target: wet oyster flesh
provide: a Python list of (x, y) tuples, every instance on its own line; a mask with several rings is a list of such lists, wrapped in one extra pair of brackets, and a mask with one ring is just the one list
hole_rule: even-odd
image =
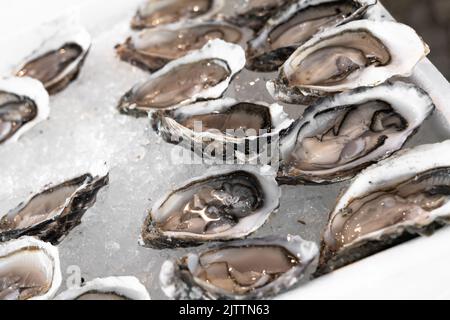
[(199, 254), (189, 254), (176, 263), (166, 262), (162, 268), (160, 278), (164, 291), (173, 298), (180, 299), (197, 299), (201, 298), (208, 299), (244, 299), (267, 298), (291, 287), (299, 281), (307, 271), (317, 255), (317, 249), (314, 244), (305, 241), (298, 237), (288, 237), (288, 240), (281, 238), (253, 239), (234, 242), (211, 248)]
[(61, 276), (59, 268), (59, 260), (57, 250), (55, 247), (30, 237), (25, 237), (18, 240), (14, 240), (0, 245), (0, 300), (17, 300), (40, 299), (48, 299), (55, 293), (59, 286), (61, 281)]
[(166, 28), (146, 29), (136, 36), (128, 38), (125, 43), (116, 47), (116, 51), (121, 59), (148, 71), (157, 71), (171, 61), (182, 57), (191, 51), (200, 49), (209, 41), (215, 39), (221, 39), (227, 42), (239, 44), (243, 38), (243, 32), (234, 26), (221, 23), (207, 22), (209, 23), (198, 23), (191, 25), (182, 24), (174, 28)]
[(273, 211), (278, 208), (280, 192), (273, 175), (261, 176), (255, 169), (250, 171), (241, 170), (236, 171), (230, 170), (196, 179), (165, 197), (153, 207), (142, 228), (142, 241), (145, 246), (160, 248), (191, 245), (195, 245), (214, 240), (225, 240), (239, 238), (247, 235), (259, 228)]
[(38, 112), (36, 104), (30, 99), (26, 97), (21, 97), (15, 94), (2, 91), (0, 91), (0, 144), (8, 140), (22, 128), (26, 124), (36, 118)]
[(83, 215), (95, 202), (98, 191), (108, 183), (108, 176), (94, 177), (89, 174), (86, 174), (58, 185), (52, 187), (34, 196), (26, 202), (21, 204), (0, 219), (0, 241), (5, 241), (25, 235), (35, 236), (45, 241), (53, 243), (58, 243), (69, 232), (80, 223)]
[[(449, 145), (448, 141), (440, 144), (424, 146), (406, 151), (398, 156), (388, 160), (363, 172), (355, 181), (339, 201), (331, 216), (323, 237), (321, 260), (321, 265), (318, 273), (325, 273), (412, 238), (420, 234), (428, 234), (437, 228), (449, 222), (450, 212), (450, 164), (447, 157), (440, 154)], [(381, 177), (375, 177), (382, 171), (392, 179), (387, 181)], [(417, 153), (421, 149), (428, 152), (427, 157), (423, 157), (421, 153)], [(430, 160), (440, 156), (437, 161)], [(401, 165), (408, 168), (399, 168)], [(419, 156), (423, 159), (414, 158)], [(357, 187), (359, 191), (355, 193)]]
[(137, 12), (131, 23), (131, 27), (134, 29), (141, 29), (155, 27), (161, 25), (178, 22), (184, 20), (197, 18), (206, 14), (213, 9), (217, 2), (222, 0), (146, 0), (146, 1)]
[[(283, 13), (278, 17), (279, 23), (275, 23), (271, 21), (255, 39), (249, 42), (249, 47), (247, 51), (247, 55), (249, 59), (247, 63), (247, 68), (251, 70), (263, 72), (272, 72), (277, 70), (299, 46), (303, 44), (314, 35), (328, 28), (333, 27), (352, 19), (357, 19), (362, 17), (366, 11), (368, 6), (353, 0), (338, 0), (333, 2), (325, 1), (310, 2), (305, 8), (305, 2), (302, 1), (288, 8), (288, 10), (296, 12), (294, 15)], [(277, 17), (273, 19), (277, 22)]]
[[(21, 77), (25, 76), (34, 78), (42, 82), (49, 93), (54, 94), (66, 88), (70, 82), (76, 79), (84, 59), (82, 57), (86, 54), (81, 46), (75, 43), (68, 43), (55, 50), (44, 54), (28, 62), (17, 72), (17, 76)], [(71, 65), (78, 60), (81, 60), (76, 67), (73, 68), (62, 77), (61, 76), (66, 70)]]

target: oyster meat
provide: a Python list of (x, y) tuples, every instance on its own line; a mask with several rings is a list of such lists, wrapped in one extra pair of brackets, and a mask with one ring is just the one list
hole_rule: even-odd
[(233, 158), (238, 153), (251, 157), (256, 157), (268, 148), (270, 143), (278, 143), (278, 136), (282, 130), (286, 130), (293, 122), (284, 111), (282, 106), (275, 104), (269, 106), (265, 103), (247, 102), (240, 102), (230, 98), (212, 100), (185, 106), (172, 110), (154, 112), (151, 117), (152, 126), (168, 143), (179, 144), (199, 152), (204, 156), (225, 158), (230, 151)]
[(57, 296), (54, 300), (150, 300), (150, 297), (145, 287), (137, 278), (130, 276), (124, 276), (120, 277), (98, 278), (83, 284), (82, 286), (70, 288)]
[(310, 273), (314, 267), (318, 252), (317, 246), (312, 242), (306, 241), (297, 236), (288, 236), (286, 237), (272, 237), (257, 239), (240, 240), (212, 247), (198, 254), (190, 254), (177, 261), (167, 261), (163, 264), (160, 275), (160, 280), (164, 293), (171, 298), (178, 299), (257, 299), (268, 298), (291, 288)]
[(298, 0), (269, 21), (259, 33), (256, 38), (249, 42), (247, 50), (248, 61), (246, 66), (249, 70), (264, 72), (275, 72), (282, 65), (297, 48), (308, 40), (314, 35), (322, 31), (339, 25), (352, 20), (362, 18), (370, 5), (376, 4), (376, 0), (314, 0), (310, 1)]
[(228, 240), (242, 238), (255, 231), (263, 225), (271, 213), (278, 209), (281, 192), (275, 180), (275, 176), (270, 167), (259, 168), (255, 166), (227, 166), (226, 169), (211, 172), (202, 177), (193, 179), (174, 191), (170, 192), (156, 203), (151, 210), (143, 225), (141, 243), (145, 246), (156, 248), (169, 248), (194, 245), (199, 245), (206, 242)]
[(50, 94), (55, 94), (63, 90), (73, 81), (77, 78), (80, 71), (91, 46), (91, 37), (84, 28), (75, 26), (66, 30), (62, 30), (49, 40), (45, 40), (40, 48), (34, 52), (20, 68), (15, 74), (20, 77), (31, 77), (42, 82), (44, 86)]
[(61, 283), (61, 274), (58, 249), (50, 244), (43, 242), (32, 237), (23, 237), (19, 239), (0, 244), (0, 300), (44, 300), (51, 299), (57, 291)]
[(330, 183), (344, 180), (352, 177), (361, 170), (375, 162), (387, 157), (401, 148), (410, 136), (415, 132), (434, 109), (433, 103), (426, 93), (414, 85), (401, 82), (390, 83), (373, 88), (363, 88), (324, 99), (313, 105), (306, 110), (304, 115), (281, 140), (280, 150), (282, 161), (278, 177), (279, 182), (291, 184), (306, 183)]
[(124, 44), (116, 46), (116, 51), (121, 59), (146, 70), (153, 72), (159, 70), (169, 62), (182, 57), (195, 50), (201, 49), (209, 40), (220, 39), (230, 43), (240, 44), (245, 43), (246, 33), (235, 26), (220, 22), (191, 22), (150, 29), (146, 29), (135, 35), (128, 38)]
[(136, 86), (123, 96), (118, 107), (120, 112), (137, 116), (147, 116), (148, 111), (174, 108), (200, 100), (219, 98), (228, 87), (231, 80), (245, 65), (245, 52), (239, 45), (231, 44), (218, 39), (209, 42), (201, 49), (193, 52), (168, 64), (162, 69), (155, 73), (144, 83)]
[(255, 31), (257, 31), (261, 29), (269, 19), (275, 15), (283, 9), (290, 3), (295, 0), (246, 0), (242, 7), (237, 8), (237, 13), (233, 16), (227, 17), (227, 21), (241, 27), (247, 27)]
[(427, 234), (450, 221), (450, 155), (448, 151), (450, 147), (450, 140), (432, 145), (425, 145), (401, 152), (395, 156), (369, 168), (361, 173), (338, 201), (331, 215), (323, 236), (320, 273), (325, 273), (412, 238), (418, 234)]
[(83, 215), (95, 202), (98, 191), (108, 183), (108, 174), (104, 174), (94, 177), (90, 174), (86, 174), (73, 179), (51, 187), (35, 195), (5, 215), (0, 220), (0, 241), (5, 241), (23, 236), (23, 235), (34, 236), (46, 241), (56, 244), (60, 242), (64, 236), (80, 223)]
[(219, 12), (225, 4), (224, 0), (146, 0), (140, 7), (132, 20), (131, 25), (132, 29), (140, 29), (156, 27), (162, 25), (194, 19), (200, 19), (205, 20), (211, 18)]
[(429, 48), (417, 34), (414, 30), (407, 26), (399, 23), (383, 21), (357, 20), (323, 32), (317, 35), (296, 50), (280, 69), (278, 79), (269, 81), (266, 87), (274, 98), (289, 103), (309, 104), (320, 97), (361, 87), (369, 87), (376, 86), (395, 76), (409, 76), (418, 62), (422, 60), (429, 52)]
[(29, 78), (16, 78), (0, 79), (0, 144), (16, 141), (21, 135), (38, 123), (48, 118), (49, 114), (49, 97), (47, 92), (39, 81)]

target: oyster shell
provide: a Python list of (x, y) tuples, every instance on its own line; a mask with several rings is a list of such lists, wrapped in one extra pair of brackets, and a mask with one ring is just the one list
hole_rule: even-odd
[(320, 273), (325, 273), (382, 250), (421, 234), (428, 234), (436, 228), (450, 221), (450, 155), (448, 151), (450, 147), (450, 140), (439, 144), (421, 146), (400, 152), (395, 156), (368, 168), (359, 175), (348, 189), (342, 194), (330, 216), (329, 222), (323, 235)]
[(131, 27), (134, 29), (139, 29), (150, 28), (162, 25), (189, 20), (190, 19), (204, 20), (212, 18), (215, 15), (223, 8), (225, 1), (223, 0), (146, 0), (139, 8), (131, 22)]
[(208, 173), (204, 176), (190, 180), (174, 191), (172, 191), (155, 203), (143, 225), (140, 241), (142, 245), (154, 248), (168, 248), (189, 246), (217, 240), (221, 241), (242, 238), (255, 231), (263, 225), (271, 213), (278, 209), (281, 191), (275, 180), (275, 175), (270, 168), (259, 168), (255, 166), (227, 166), (226, 168)]
[(226, 18), (227, 21), (241, 27), (247, 27), (256, 31), (260, 30), (270, 18), (274, 16), (279, 12), (287, 7), (288, 4), (295, 0), (246, 0), (241, 7), (237, 8), (237, 11), (235, 15)]
[(259, 155), (268, 148), (270, 143), (277, 143), (278, 149), (278, 137), (281, 131), (287, 129), (293, 122), (284, 111), (282, 105), (274, 104), (269, 106), (265, 103), (241, 102), (231, 98), (225, 98), (207, 101), (181, 107), (174, 110), (159, 111), (151, 114), (151, 121), (153, 129), (169, 143), (180, 144), (199, 153), (203, 156), (225, 158), (229, 150), (234, 158), (239, 153), (251, 160), (263, 160)]
[(278, 177), (279, 182), (291, 184), (304, 183), (327, 183), (341, 181), (352, 177), (358, 172), (371, 164), (389, 156), (394, 152), (400, 149), (407, 140), (419, 127), (434, 109), (433, 103), (426, 93), (414, 85), (401, 82), (396, 82), (392, 84), (386, 84), (373, 88), (363, 88), (324, 99), (313, 105), (306, 110), (304, 116), (291, 128), (289, 133), (281, 139), (280, 151), (282, 160)]
[(352, 20), (362, 18), (370, 5), (376, 4), (376, 0), (314, 0), (310, 1), (298, 0), (292, 4), (279, 14), (268, 21), (257, 37), (248, 43), (247, 54), (248, 59), (246, 67), (250, 70), (264, 72), (274, 72), (283, 64), (296, 49), (316, 34), (322, 31), (345, 23)]
[(41, 45), (18, 69), (16, 75), (20, 77), (32, 77), (42, 82), (44, 86), (50, 94), (55, 94), (63, 90), (73, 81), (77, 78), (83, 64), (91, 46), (91, 36), (82, 26), (70, 25), (60, 29), (56, 34), (52, 34), (48, 39), (43, 40)]
[(306, 241), (298, 236), (289, 236), (285, 237), (270, 237), (266, 238), (241, 240), (214, 246), (199, 254), (190, 254), (177, 261), (167, 261), (163, 264), (160, 275), (160, 280), (163, 290), (168, 297), (178, 299), (253, 299), (268, 298), (291, 288), (313, 270), (318, 253), (317, 246), (312, 242)]
[(343, 91), (364, 87), (376, 86), (395, 76), (409, 76), (418, 62), (429, 53), (429, 48), (422, 40), (413, 29), (403, 24), (385, 21), (378, 21), (361, 20), (350, 22), (342, 26), (325, 31), (315, 36), (309, 41), (297, 49), (285, 63), (280, 70), (278, 79), (267, 82), (267, 88), (271, 95), (275, 98), (288, 103), (308, 104), (320, 97)]
[(0, 220), (0, 241), (6, 241), (26, 235), (31, 236), (35, 236), (43, 240), (56, 244), (75, 227), (81, 223), (82, 216), (95, 202), (98, 191), (108, 183), (108, 174), (103, 174), (95, 177), (90, 174), (85, 174), (60, 184), (52, 186), (33, 196), (5, 215)]
[(40, 122), (46, 120), (49, 115), (49, 98), (48, 94), (40, 82), (30, 78), (16, 78), (0, 79), (0, 144), (7, 142), (13, 142), (18, 140), (20, 136)]
[(98, 278), (83, 284), (83, 286), (71, 288), (58, 295), (54, 300), (150, 300), (150, 297), (145, 287), (136, 277), (128, 276), (124, 276), (122, 277), (118, 277)]
[(149, 29), (145, 29), (139, 33), (127, 39), (124, 44), (116, 46), (116, 51), (120, 58), (140, 68), (153, 72), (159, 70), (169, 62), (180, 58), (195, 50), (201, 49), (208, 41), (215, 39), (220, 39), (230, 43), (240, 44), (244, 45), (249, 33), (232, 25), (221, 22), (187, 22)]
[(219, 98), (228, 87), (231, 80), (245, 65), (245, 52), (240, 46), (217, 39), (209, 42), (201, 49), (193, 52), (168, 64), (162, 69), (150, 76), (149, 80), (133, 88), (122, 97), (118, 107), (120, 112), (136, 116), (146, 116), (149, 111), (174, 108), (201, 100)]
[(51, 299), (57, 291), (61, 283), (61, 274), (58, 249), (50, 244), (43, 242), (32, 237), (23, 237), (19, 239), (0, 244), (0, 300), (44, 300)]

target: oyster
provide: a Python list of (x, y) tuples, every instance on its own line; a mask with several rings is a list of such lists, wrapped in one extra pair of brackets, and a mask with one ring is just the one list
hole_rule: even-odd
[(183, 146), (199, 151), (201, 155), (225, 158), (227, 152), (231, 150), (234, 157), (239, 152), (249, 157), (258, 157), (275, 139), (278, 144), (278, 136), (282, 130), (287, 129), (293, 122), (284, 111), (282, 106), (275, 104), (269, 106), (264, 103), (240, 102), (230, 98), (201, 102), (171, 110), (154, 112), (151, 116), (152, 126), (167, 142), (177, 144), (181, 142)]
[(146, 116), (149, 111), (160, 109), (171, 109), (200, 100), (219, 98), (228, 87), (231, 80), (245, 65), (245, 52), (240, 46), (217, 39), (209, 42), (201, 49), (193, 52), (168, 64), (162, 69), (150, 76), (149, 80), (133, 88), (122, 97), (118, 107), (120, 112), (137, 116)]
[(178, 261), (167, 261), (163, 264), (160, 275), (160, 280), (163, 290), (168, 297), (178, 299), (253, 299), (268, 298), (291, 288), (312, 271), (318, 254), (317, 246), (312, 242), (306, 241), (298, 236), (289, 236), (285, 237), (272, 237), (257, 239), (242, 240), (214, 246), (199, 254), (190, 254)]
[(377, 0), (314, 0), (310, 1), (298, 0), (278, 15), (269, 20), (265, 27), (261, 30), (256, 38), (249, 42), (247, 52), (248, 61), (247, 68), (254, 71), (267, 72), (277, 71), (279, 68), (299, 46), (303, 44), (313, 36), (323, 30), (328, 29), (355, 19), (363, 17), (369, 6), (375, 4)]
[(395, 76), (409, 76), (418, 62), (429, 53), (429, 48), (416, 33), (413, 29), (403, 24), (385, 21), (378, 21), (361, 20), (350, 22), (342, 26), (325, 31), (317, 35), (296, 50), (280, 69), (278, 79), (267, 82), (267, 88), (273, 97), (288, 103), (308, 104), (322, 96), (366, 86), (370, 87), (378, 85)]
[(122, 277), (118, 277), (98, 278), (83, 284), (83, 286), (71, 288), (58, 295), (54, 300), (150, 300), (150, 297), (145, 287), (137, 278), (129, 276), (124, 276)]
[(283, 9), (290, 3), (295, 0), (246, 0), (242, 7), (238, 8), (236, 15), (227, 18), (227, 21), (241, 27), (247, 27), (256, 31), (260, 30), (270, 18), (274, 16)]
[(215, 39), (220, 39), (230, 43), (240, 44), (245, 43), (246, 33), (234, 26), (219, 22), (192, 22), (188, 23), (177, 24), (151, 29), (146, 29), (135, 35), (128, 38), (124, 44), (116, 46), (116, 51), (121, 59), (146, 70), (153, 72), (159, 70), (169, 62), (182, 57), (195, 50), (201, 49), (208, 41)]
[(88, 32), (82, 26), (72, 26), (65, 29), (60, 30), (56, 35), (52, 35), (51, 38), (44, 40), (42, 44), (27, 60), (19, 69), (15, 74), (20, 77), (32, 77), (42, 82), (44, 86), (50, 94), (55, 94), (63, 90), (73, 81), (77, 78), (91, 45), (91, 38)]
[(221, 241), (242, 238), (255, 231), (263, 225), (271, 213), (278, 209), (281, 192), (275, 180), (275, 176), (271, 169), (261, 168), (254, 166), (233, 166), (208, 173), (204, 176), (190, 180), (155, 203), (144, 223), (141, 236), (141, 244), (153, 248), (169, 248), (194, 245), (199, 245), (206, 242), (219, 240)]
[(12, 142), (17, 140), (20, 136), (40, 122), (47, 119), (49, 115), (49, 98), (48, 94), (40, 82), (30, 78), (17, 78), (0, 79), (0, 144), (7, 142)]
[(450, 222), (450, 155), (448, 151), (450, 147), (450, 140), (439, 144), (421, 146), (400, 152), (395, 156), (369, 168), (361, 173), (339, 199), (331, 215), (323, 236), (320, 273), (328, 272), (404, 241), (421, 234), (428, 234), (436, 228)]
[(149, 28), (172, 23), (184, 21), (191, 19), (203, 19), (203, 20), (211, 18), (219, 12), (225, 4), (224, 0), (146, 0), (140, 7), (132, 20), (131, 25), (132, 29), (140, 29)]
[(61, 283), (61, 274), (58, 249), (50, 244), (38, 240), (32, 237), (23, 237), (19, 239), (0, 244), (0, 300), (42, 300), (51, 299), (58, 289)]
[(0, 220), (0, 241), (5, 241), (25, 235), (38, 237), (42, 240), (56, 244), (60, 242), (64, 236), (80, 223), (83, 215), (95, 202), (98, 191), (108, 183), (108, 174), (104, 174), (94, 177), (90, 174), (86, 174), (76, 178), (48, 188), (32, 197), (5, 215)]
[(289, 133), (281, 139), (281, 145), (280, 150), (282, 161), (278, 177), (279, 182), (291, 184), (302, 183), (327, 183), (341, 181), (350, 178), (364, 168), (375, 162), (387, 157), (401, 148), (406, 141), (419, 127), (435, 108), (430, 98), (425, 92), (413, 85), (401, 82), (396, 82), (392, 84), (386, 84), (373, 88), (363, 88), (324, 99), (307, 109), (303, 117), (291, 128)]

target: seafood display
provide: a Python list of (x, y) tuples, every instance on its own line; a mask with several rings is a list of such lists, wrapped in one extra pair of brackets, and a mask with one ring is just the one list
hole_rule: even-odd
[(44, 300), (51, 299), (58, 290), (61, 283), (61, 275), (58, 249), (50, 244), (38, 240), (32, 237), (23, 237), (19, 239), (0, 244), (0, 300)]
[(15, 78), (0, 79), (0, 145), (4, 143), (17, 141), (24, 133), (39, 123), (47, 119), (49, 115), (49, 95), (39, 81), (29, 78)]
[(314, 243), (306, 241), (297, 236), (287, 236), (286, 238), (280, 237), (274, 237), (237, 241), (217, 246), (198, 254), (190, 254), (177, 261), (168, 261), (163, 264), (160, 275), (160, 280), (163, 290), (169, 297), (179, 299), (255, 299), (267, 298), (289, 289), (310, 273), (318, 253), (317, 247)]
[[(450, 131), (440, 87), (429, 85), (423, 71), (434, 68), (425, 58), (431, 50), (413, 28), (391, 20), (377, 0), (143, 0), (139, 8), (127, 2), (117, 3), (122, 12), (98, 26), (72, 13), (35, 30), (35, 38), (8, 39), (1, 61), (0, 98), (0, 159), (2, 186), (0, 193), (0, 299), (107, 300), (196, 299), (271, 299), (311, 281), (406, 241), (444, 229), (450, 220)], [(60, 287), (64, 276), (66, 287)]]
[(142, 230), (142, 244), (154, 248), (170, 248), (182, 246), (191, 246), (217, 240), (227, 240), (243, 238), (254, 232), (263, 225), (272, 212), (278, 209), (281, 192), (275, 180), (275, 174), (269, 169), (260, 169), (252, 166), (236, 167), (209, 173), (203, 177), (193, 179), (176, 190), (171, 192), (155, 204), (144, 223)]
[(144, 285), (135, 277), (123, 276), (125, 277), (120, 277), (98, 278), (83, 284), (82, 286), (71, 288), (63, 292), (56, 297), (55, 300), (150, 300), (150, 297)]

